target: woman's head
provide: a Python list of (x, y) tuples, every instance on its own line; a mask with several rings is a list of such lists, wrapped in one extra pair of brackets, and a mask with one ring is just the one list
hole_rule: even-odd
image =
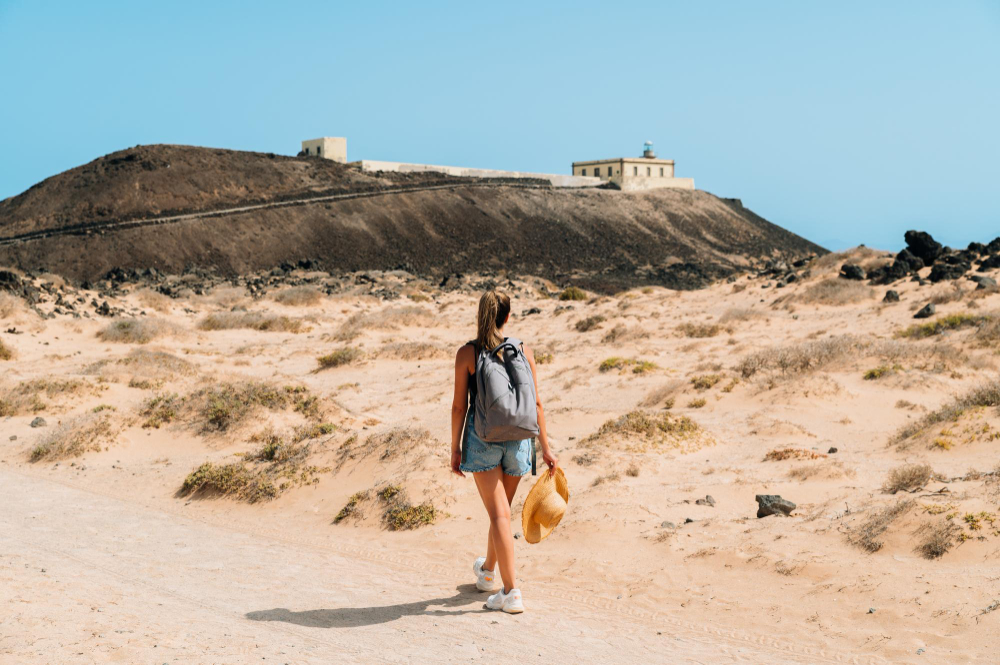
[(510, 297), (504, 292), (492, 289), (485, 292), (480, 299), (477, 320), (477, 342), (480, 349), (491, 349), (503, 343), (503, 337), (500, 331), (506, 322), (510, 312)]

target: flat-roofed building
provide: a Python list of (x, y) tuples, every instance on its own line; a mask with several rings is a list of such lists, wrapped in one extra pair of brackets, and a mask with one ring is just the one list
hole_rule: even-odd
[(695, 189), (692, 178), (676, 178), (674, 174), (675, 160), (658, 159), (655, 154), (652, 143), (647, 141), (644, 146), (643, 156), (632, 158), (617, 158), (576, 162), (572, 164), (573, 176), (596, 177), (613, 183), (623, 190), (637, 190), (663, 188)]
[(322, 137), (315, 139), (301, 141), (302, 154), (306, 156), (317, 156), (335, 161), (341, 163), (347, 163), (347, 155), (346, 138), (342, 137)]

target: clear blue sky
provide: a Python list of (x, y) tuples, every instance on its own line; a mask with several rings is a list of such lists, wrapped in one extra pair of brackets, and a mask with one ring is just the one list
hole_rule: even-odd
[(347, 136), (350, 157), (566, 173), (573, 160), (638, 155), (644, 140), (654, 140), (659, 156), (676, 159), (678, 176), (694, 177), (699, 188), (737, 198), (768, 219), (833, 249), (863, 243), (895, 250), (906, 228), (923, 228), (954, 247), (1000, 234), (1000, 1), (636, 2), (187, 2), (0, 0), (0, 198), (17, 194), (39, 180), (113, 151), (138, 144), (177, 143), (294, 154), (305, 137)]

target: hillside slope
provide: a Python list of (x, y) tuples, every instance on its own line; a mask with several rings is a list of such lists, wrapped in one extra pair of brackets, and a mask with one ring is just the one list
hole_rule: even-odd
[[(571, 278), (590, 288), (611, 289), (651, 282), (679, 288), (695, 288), (759, 259), (821, 253), (825, 250), (757, 216), (736, 201), (721, 199), (703, 191), (665, 190), (637, 193), (598, 189), (568, 190), (450, 178), (433, 174), (369, 174), (325, 160), (178, 146), (148, 146), (118, 152), (45, 180), (20, 195), (0, 202), (0, 241), (30, 233), (48, 236), (0, 246), (0, 263), (26, 269), (43, 268), (76, 279), (93, 279), (115, 268), (154, 268), (175, 273), (196, 265), (234, 274), (273, 266), (285, 261), (311, 257), (329, 271), (402, 268), (426, 274), (507, 270), (553, 278)], [(147, 225), (109, 227), (123, 221), (333, 195), (379, 192), (383, 195), (312, 202)]]

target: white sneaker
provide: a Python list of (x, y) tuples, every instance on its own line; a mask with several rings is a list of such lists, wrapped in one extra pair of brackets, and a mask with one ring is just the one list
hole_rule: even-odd
[(501, 610), (507, 613), (514, 614), (520, 613), (524, 611), (524, 607), (520, 590), (516, 588), (506, 593), (502, 589), (496, 593), (488, 597), (486, 605), (488, 609)]
[(495, 587), (495, 576), (492, 570), (489, 571), (482, 569), (486, 559), (485, 557), (480, 557), (475, 560), (473, 567), (473, 571), (477, 578), (476, 586), (479, 591), (493, 591)]

